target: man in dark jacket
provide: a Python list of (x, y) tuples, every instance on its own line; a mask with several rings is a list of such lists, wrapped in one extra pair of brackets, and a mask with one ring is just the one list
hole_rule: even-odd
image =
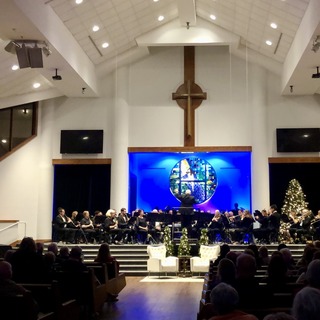
[(176, 198), (180, 200), (181, 204), (179, 211), (180, 211), (181, 215), (181, 226), (182, 228), (186, 228), (188, 229), (188, 233), (190, 233), (191, 229), (192, 216), (194, 212), (193, 211), (193, 206), (195, 202), (195, 197), (191, 195), (191, 190), (186, 190), (184, 194), (179, 194), (177, 189), (176, 188), (175, 193)]

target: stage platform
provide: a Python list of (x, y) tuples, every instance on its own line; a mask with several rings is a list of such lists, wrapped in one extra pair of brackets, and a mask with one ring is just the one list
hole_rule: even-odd
[[(118, 245), (110, 244), (111, 254), (120, 262), (120, 271), (123, 272), (128, 276), (145, 276), (148, 274), (147, 269), (147, 261), (148, 257), (147, 250), (147, 245), (135, 244), (128, 244)], [(97, 255), (100, 244), (77, 244), (79, 245), (58, 243), (58, 247), (65, 246), (71, 248), (74, 246), (81, 246), (84, 254), (84, 260), (91, 263)], [(291, 251), (295, 260), (297, 260), (302, 256), (305, 244), (287, 244), (287, 246)], [(232, 251), (241, 252), (249, 245), (246, 244), (229, 244)], [(198, 246), (194, 243), (190, 243), (191, 247), (191, 255), (196, 256), (198, 251)], [(277, 250), (278, 244), (274, 244), (270, 245), (265, 245), (268, 249), (270, 254)], [(178, 243), (175, 243), (176, 252), (178, 247)], [(223, 243), (219, 243), (221, 246)]]

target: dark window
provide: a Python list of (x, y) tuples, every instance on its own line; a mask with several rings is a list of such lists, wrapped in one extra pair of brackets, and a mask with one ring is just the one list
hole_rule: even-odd
[(23, 143), (28, 139), (36, 134), (36, 109), (37, 103), (29, 103), (27, 104), (21, 105), (13, 107), (0, 110), (0, 159), (17, 147)]

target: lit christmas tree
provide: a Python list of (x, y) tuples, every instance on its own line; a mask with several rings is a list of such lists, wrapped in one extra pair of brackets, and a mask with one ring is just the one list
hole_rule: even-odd
[(199, 242), (199, 249), (200, 251), (200, 246), (203, 245), (207, 245), (209, 244), (208, 229), (204, 228), (202, 230), (201, 228), (201, 233), (200, 238), (198, 244)]
[(166, 256), (173, 256), (174, 252), (174, 247), (173, 243), (171, 239), (171, 231), (169, 227), (167, 225), (164, 230), (164, 244), (166, 248)]
[(306, 197), (302, 190), (302, 188), (300, 184), (296, 179), (292, 179), (289, 183), (289, 185), (285, 195), (284, 203), (282, 209), (282, 214), (286, 214), (289, 215), (291, 211), (294, 211), (298, 213), (303, 209), (308, 208), (308, 202), (304, 201)]
[(180, 239), (180, 243), (178, 249), (178, 256), (189, 256), (190, 254), (191, 249), (188, 238), (188, 233), (187, 228), (183, 228), (182, 231), (182, 235)]

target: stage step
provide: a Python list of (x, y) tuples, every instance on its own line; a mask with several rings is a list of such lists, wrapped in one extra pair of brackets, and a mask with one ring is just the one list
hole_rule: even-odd
[[(122, 245), (115, 245), (111, 244), (110, 247), (111, 254), (119, 261), (120, 267), (120, 271), (123, 272), (128, 276), (144, 276), (148, 275), (147, 268), (147, 261), (148, 257), (147, 250), (147, 245), (130, 244)], [(93, 262), (98, 252), (100, 244), (81, 244), (84, 256), (84, 262)], [(296, 261), (302, 256), (305, 245), (303, 244), (288, 244), (287, 247), (291, 250), (293, 257)], [(237, 244), (229, 244), (231, 251), (242, 252), (248, 245)], [(197, 255), (198, 247), (196, 242), (190, 243), (192, 255)], [(277, 250), (278, 244), (272, 245), (266, 245), (269, 251), (269, 256), (273, 252)], [(175, 246), (176, 252), (179, 243), (175, 242)], [(71, 249), (74, 245), (68, 244), (67, 246)], [(59, 243), (59, 247), (63, 246)], [(46, 243), (45, 247), (48, 245)]]

